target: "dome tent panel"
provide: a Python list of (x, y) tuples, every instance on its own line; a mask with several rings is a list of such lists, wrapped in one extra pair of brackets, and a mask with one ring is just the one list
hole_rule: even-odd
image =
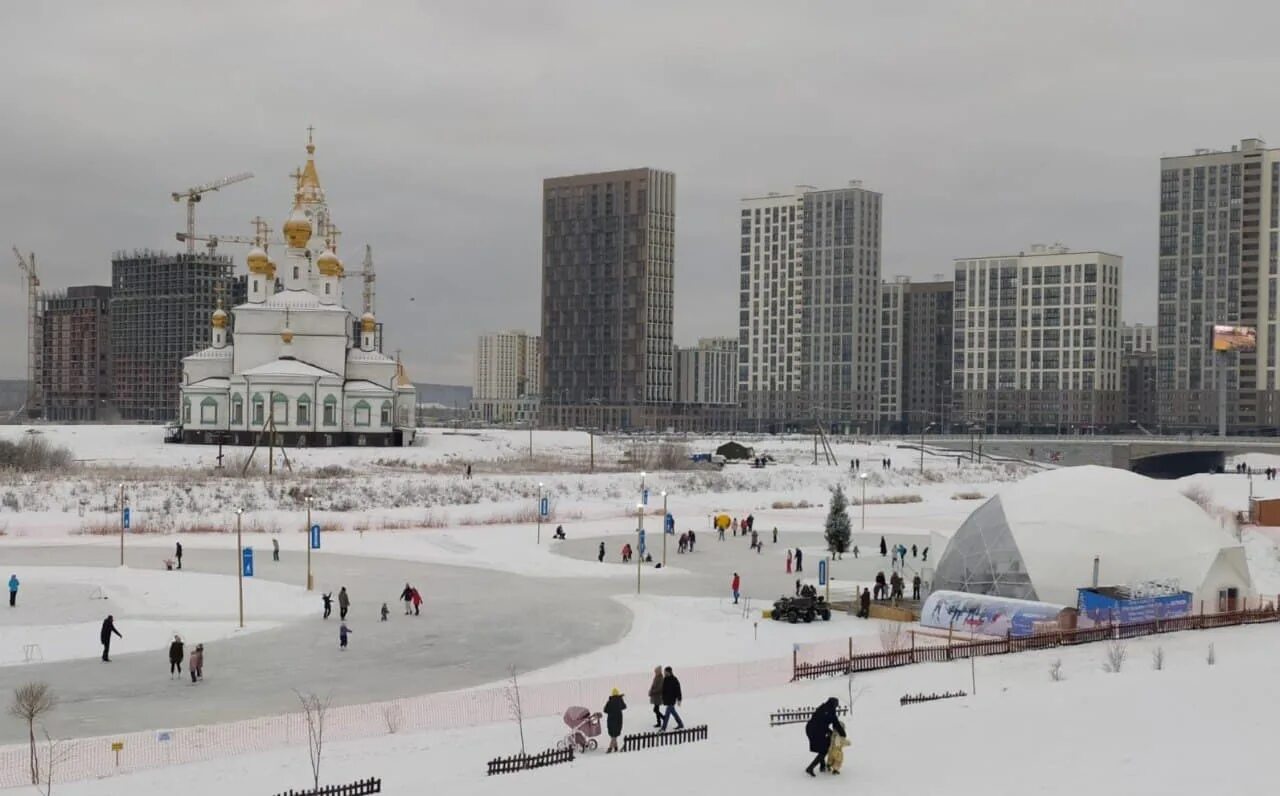
[(935, 570), (932, 587), (937, 590), (947, 590), (1033, 601), (1038, 600), (1037, 593), (1005, 515), (999, 496), (995, 496), (975, 510), (951, 539)]

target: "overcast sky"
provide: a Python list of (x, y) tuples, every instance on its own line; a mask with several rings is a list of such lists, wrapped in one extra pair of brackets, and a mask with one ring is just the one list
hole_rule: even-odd
[[(198, 231), (248, 235), (250, 218), (261, 213), (278, 230), (292, 205), (290, 171), (303, 161), (306, 125), (315, 124), (318, 167), (352, 270), (366, 242), (373, 245), (379, 273), (377, 310), (391, 350), (399, 347), (415, 381), (470, 384), (475, 335), (484, 331), (539, 327), (540, 191), (545, 176), (643, 166), (677, 173), (676, 343), (736, 333), (738, 198), (802, 184), (836, 188), (855, 178), (884, 194), (884, 276), (947, 274), (955, 257), (1016, 252), (1034, 242), (1056, 242), (1125, 256), (1125, 319), (1153, 322), (1159, 157), (1258, 136), (1279, 146), (1280, 4), (1263, 2), (878, 2), (720, 1), (446, 2), (165, 2), (0, 3), (0, 309), (11, 344), (0, 347), (0, 377), (22, 377), (25, 297), (8, 245), (37, 252), (45, 288), (108, 282), (112, 251), (147, 247), (173, 250), (185, 215), (169, 192), (243, 170), (258, 177), (210, 196), (198, 207)], [(358, 307), (358, 281), (348, 280), (352, 307)]]

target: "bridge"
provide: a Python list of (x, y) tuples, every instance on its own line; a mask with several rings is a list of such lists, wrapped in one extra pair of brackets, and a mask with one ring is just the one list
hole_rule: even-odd
[[(965, 435), (959, 436), (925, 437), (926, 450), (962, 452), (967, 455), (995, 458), (1004, 458), (1048, 464), (1071, 465), (1091, 464), (1115, 467), (1158, 478), (1175, 478), (1190, 474), (1207, 472), (1223, 467), (1227, 456), (1246, 456), (1250, 454), (1280, 454), (1280, 437), (1231, 437), (1193, 436), (1189, 437), (1153, 436), (1018, 436)], [(911, 438), (905, 438), (904, 444), (911, 444)]]

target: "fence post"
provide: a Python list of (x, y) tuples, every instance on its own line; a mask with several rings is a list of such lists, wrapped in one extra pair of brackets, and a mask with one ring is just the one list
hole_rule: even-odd
[(851, 662), (853, 657), (853, 652), (852, 637), (848, 637), (848, 657)]

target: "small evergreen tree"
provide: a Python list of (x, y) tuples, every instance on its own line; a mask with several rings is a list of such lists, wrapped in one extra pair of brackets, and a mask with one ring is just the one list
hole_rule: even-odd
[(838, 557), (850, 548), (851, 538), (851, 522), (847, 512), (847, 501), (841, 486), (837, 485), (833, 490), (828, 515), (825, 526), (825, 537), (830, 551)]

